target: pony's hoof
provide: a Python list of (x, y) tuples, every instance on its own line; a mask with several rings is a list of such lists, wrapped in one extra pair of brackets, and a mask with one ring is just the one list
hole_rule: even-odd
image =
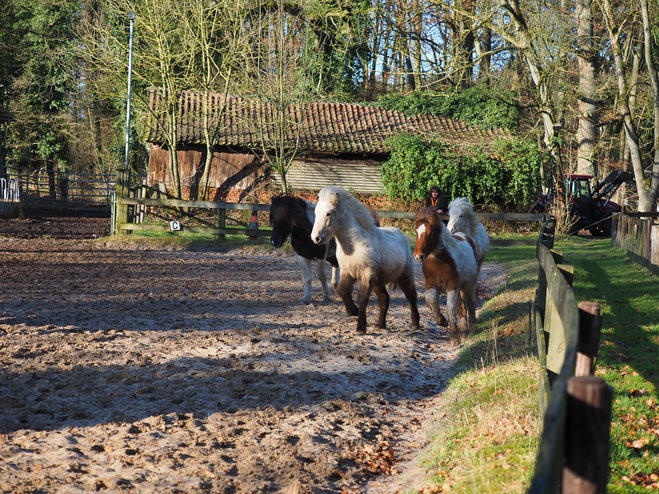
[(455, 347), (459, 347), (461, 344), (461, 342), (459, 338), (453, 338), (453, 336), (450, 340), (451, 344), (451, 346)]
[(310, 299), (303, 298), (299, 300), (301, 301), (301, 302), (307, 305), (311, 303)]
[(448, 321), (445, 316), (441, 315), (437, 318), (436, 318), (435, 322), (440, 326), (445, 327), (449, 326)]
[(367, 332), (365, 327), (360, 327), (358, 326), (356, 330), (356, 333), (362, 335), (366, 335)]

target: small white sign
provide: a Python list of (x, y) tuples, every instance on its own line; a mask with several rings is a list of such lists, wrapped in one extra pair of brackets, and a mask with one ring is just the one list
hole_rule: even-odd
[(181, 230), (181, 226), (180, 221), (176, 220), (177, 221), (170, 221), (170, 230), (173, 231), (179, 231)]

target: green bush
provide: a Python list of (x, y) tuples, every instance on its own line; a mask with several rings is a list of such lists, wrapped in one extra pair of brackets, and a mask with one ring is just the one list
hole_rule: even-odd
[(542, 163), (550, 159), (548, 154), (538, 150), (535, 143), (517, 140), (495, 142), (492, 151), (482, 147), (473, 146), (457, 150), (437, 140), (425, 140), (420, 136), (400, 135), (387, 140), (391, 150), (391, 155), (381, 168), (383, 187), (388, 196), (408, 201), (422, 200), (433, 185), (439, 185), (450, 198), (467, 197), (473, 204), (513, 210), (528, 206), (534, 199), (540, 184), (539, 170)]
[(464, 121), (481, 129), (505, 128), (514, 131), (518, 128), (519, 112), (517, 106), (511, 103), (517, 100), (517, 96), (511, 91), (501, 94), (496, 93), (489, 87), (481, 85), (461, 90), (453, 90), (444, 93), (414, 92), (407, 95), (390, 94), (382, 97), (376, 102), (371, 105), (386, 109), (400, 111), (408, 116), (422, 113)]

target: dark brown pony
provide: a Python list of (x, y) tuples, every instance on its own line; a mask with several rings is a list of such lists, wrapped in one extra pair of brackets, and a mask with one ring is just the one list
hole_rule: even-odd
[[(475, 321), (476, 287), (479, 269), (474, 252), (474, 245), (469, 237), (462, 233), (451, 235), (442, 222), (435, 208), (429, 207), (420, 209), (415, 216), (416, 243), (414, 255), (417, 260), (423, 262), (422, 266), (424, 277), (426, 302), (431, 309), (436, 323), (441, 326), (447, 326), (447, 321), (439, 309), (439, 294), (446, 294), (446, 308), (451, 345), (459, 345)], [(458, 333), (458, 310), (462, 324), (462, 333)]]

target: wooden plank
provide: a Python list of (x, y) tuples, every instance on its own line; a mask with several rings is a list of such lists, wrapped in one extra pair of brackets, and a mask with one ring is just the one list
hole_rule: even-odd
[(611, 245), (614, 247), (618, 247), (619, 241), (618, 242), (619, 236), (619, 230), (618, 232), (619, 225), (620, 213), (617, 212), (612, 214), (612, 228)]
[(548, 281), (548, 307), (550, 299), (554, 312), (551, 322), (547, 323), (548, 316), (545, 320), (545, 326), (550, 325), (548, 329), (550, 333), (547, 362), (547, 369), (558, 374), (573, 375), (576, 361), (576, 353), (578, 341), (579, 319), (578, 307), (572, 289), (565, 280), (558, 269), (554, 267), (551, 271)]
[(650, 218), (659, 218), (659, 212), (625, 212), (624, 215), (630, 217), (635, 217), (639, 218), (643, 217)]
[(564, 438), (566, 406), (565, 394), (568, 380), (560, 376), (554, 384), (549, 400), (543, 422), (543, 430), (541, 435), (534, 473), (528, 493), (533, 494), (551, 494), (558, 493), (563, 465)]
[(653, 222), (651, 227), (650, 242), (650, 260), (651, 264), (654, 269), (659, 270), (659, 222)]
[[(206, 201), (198, 201), (174, 199), (151, 199), (129, 198), (122, 198), (118, 200), (121, 205), (143, 205), (161, 207), (172, 207), (218, 209), (247, 210), (269, 211), (270, 204), (237, 203)], [(477, 213), (478, 219), (482, 221), (509, 221), (532, 222), (542, 221), (546, 216), (539, 214), (495, 213)], [(377, 211), (378, 215), (384, 218), (405, 219), (413, 220), (416, 212), (382, 211)], [(448, 215), (440, 215), (442, 219), (448, 220)]]
[(132, 205), (143, 204), (148, 206), (167, 207), (197, 208), (214, 209), (249, 210), (269, 211), (270, 205), (266, 204), (235, 203), (203, 201), (194, 201), (174, 199), (148, 199), (126, 198), (122, 198), (119, 204), (126, 205)]
[(542, 317), (537, 306), (535, 308), (535, 325), (539, 362), (540, 366), (539, 370), (540, 374), (538, 393), (539, 391), (539, 402), (541, 414), (544, 416), (548, 402), (551, 390), (549, 379), (546, 368), (546, 348), (547, 348), (544, 328), (542, 322)]
[[(270, 236), (272, 230), (268, 229), (231, 228), (204, 227), (196, 226), (189, 226), (181, 225), (181, 232), (189, 233), (215, 235), (234, 235), (257, 236), (261, 237)], [(119, 230), (130, 231), (142, 231), (167, 232), (171, 231), (168, 225), (138, 224), (124, 223), (119, 225)]]

